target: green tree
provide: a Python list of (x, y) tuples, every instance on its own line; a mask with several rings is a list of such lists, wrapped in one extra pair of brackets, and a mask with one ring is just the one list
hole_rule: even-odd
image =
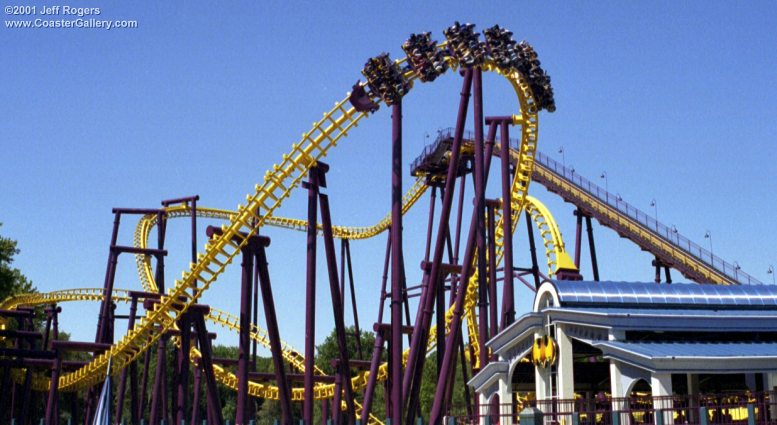
[(17, 248), (17, 241), (0, 235), (0, 301), (1, 301), (12, 295), (32, 292), (36, 291), (31, 282), (22, 274), (20, 270), (11, 266), (15, 255), (21, 251)]
[[(349, 359), (364, 360), (369, 360), (371, 356), (375, 339), (375, 335), (371, 332), (361, 331), (359, 340), (361, 345), (362, 357), (358, 355), (356, 331), (354, 326), (346, 328), (346, 343)], [(328, 374), (334, 374), (334, 368), (331, 364), (331, 361), (339, 357), (339, 351), (336, 332), (334, 329), (317, 348), (316, 365)]]
[[(374, 333), (362, 330), (359, 335), (359, 339), (363, 356), (358, 356), (356, 332), (355, 327), (348, 327), (346, 330), (346, 345), (349, 359), (356, 360), (371, 360), (375, 339)], [(331, 362), (339, 357), (339, 350), (337, 340), (336, 331), (334, 329), (325, 339), (323, 343), (317, 346), (316, 365), (328, 375), (333, 375), (335, 370)], [(376, 386), (371, 411), (373, 415), (379, 418), (385, 418), (385, 402), (383, 385), (379, 382)], [(314, 403), (314, 423), (320, 423), (321, 412), (320, 403)], [(355, 394), (357, 401), (361, 403), (363, 400), (363, 390)], [(357, 368), (352, 368), (351, 376), (355, 375), (360, 372)], [(385, 361), (386, 356), (384, 351), (381, 361)]]
[[(431, 410), (437, 386), (437, 365), (436, 352), (432, 352), (427, 356), (423, 372), (419, 396), (421, 415), (428, 422), (428, 417)], [(466, 382), (464, 382), (462, 371), (462, 365), (458, 356), (456, 356), (455, 369), (455, 381), (451, 397), (450, 412), (453, 415), (464, 415), (466, 412), (465, 389)], [(468, 377), (472, 376), (470, 365), (465, 365)]]

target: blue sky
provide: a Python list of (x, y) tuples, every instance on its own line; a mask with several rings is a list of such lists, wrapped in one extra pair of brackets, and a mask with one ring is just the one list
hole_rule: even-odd
[[(157, 207), (162, 199), (199, 193), (202, 205), (233, 209), (301, 134), (352, 87), (366, 59), (385, 51), (399, 58), (401, 44), (411, 32), (432, 31), (437, 40), (454, 20), (475, 22), (480, 30), (498, 23), (534, 45), (553, 82), (558, 111), (541, 115), (539, 149), (561, 161), (558, 149), (563, 146), (566, 163), (594, 181), (606, 170), (609, 189), (648, 213), (655, 198), (659, 219), (706, 247), (705, 231), (711, 231), (714, 252), (766, 282), (768, 264), (777, 264), (776, 230), (777, 94), (777, 5), (773, 2), (488, 2), (455, 2), (442, 7), (431, 2), (144, 2), (72, 2), (68, 5), (101, 8), (99, 19), (138, 20), (138, 29), (0, 29), (1, 66), (0, 141), (2, 155), (0, 217), (3, 235), (17, 239), (22, 251), (16, 263), (40, 290), (102, 286), (114, 207)], [(373, 224), (388, 211), (390, 191), (390, 114), (385, 107), (364, 123), (331, 154), (328, 182), (334, 222), (355, 225)], [(302, 347), (305, 235), (267, 229), (273, 241), (268, 255), (283, 339)], [(425, 134), (453, 125), (460, 79), (452, 73), (430, 85), (417, 85), (405, 101), (405, 167), (426, 143)], [(651, 257), (607, 229), (596, 226), (596, 235), (602, 278), (612, 280), (651, 281)], [(362, 326), (375, 322), (385, 238), (352, 243)], [(406, 258), (410, 284), (419, 281), (426, 207), (422, 204), (406, 217)], [(92, 339), (98, 311), (91, 304), (64, 305), (62, 326), (80, 339)], [(500, 115), (518, 112), (508, 85), (496, 77), (486, 76), (485, 114)], [(188, 262), (187, 223), (170, 224), (168, 282), (179, 275)], [(237, 313), (239, 272), (233, 265), (203, 301)], [(575, 231), (571, 207), (536, 184), (529, 191), (550, 206), (570, 245)], [(121, 258), (116, 287), (138, 287), (131, 257)], [(278, 213), (294, 217), (304, 216), (305, 196), (300, 191)], [(322, 336), (332, 328), (331, 312), (321, 307), (317, 332)], [(130, 245), (135, 221), (124, 219), (120, 243)], [(329, 296), (324, 273), (320, 275), (318, 298), (323, 302)], [(526, 312), (532, 294), (519, 293), (519, 310)], [(520, 242), (516, 262), (526, 264), (528, 252)], [(218, 342), (234, 343), (236, 339), (222, 331)], [(42, 6), (56, 3), (33, 0), (22, 4)], [(584, 255), (583, 274), (591, 275)]]

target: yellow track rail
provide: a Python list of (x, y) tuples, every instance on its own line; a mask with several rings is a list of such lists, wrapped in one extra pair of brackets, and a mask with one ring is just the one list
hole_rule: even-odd
[[(229, 224), (221, 227), (223, 233), (205, 244), (205, 253), (198, 254), (198, 258), (152, 310), (148, 311), (128, 333), (108, 351), (95, 357), (92, 362), (78, 370), (61, 376), (59, 385), (62, 390), (73, 390), (88, 387), (101, 381), (109, 359), (112, 359), (113, 373), (118, 373), (154, 344), (163, 334), (174, 327), (177, 317), (193, 305), (235, 258), (247, 241), (242, 235), (254, 236), (259, 228), (268, 222), (273, 213), (299, 184), (310, 168), (327, 154), (362, 119), (369, 116), (348, 106), (346, 98), (339, 102), (294, 145), (289, 153), (282, 156), (282, 161), (265, 174), (263, 183), (256, 186), (254, 193), (247, 196), (245, 205), (239, 205), (237, 211), (229, 216)], [(517, 153), (516, 171), (511, 190), (511, 201), (514, 227), (527, 202), (526, 197), (532, 174), (537, 141), (538, 109), (528, 84), (516, 70), (500, 68), (489, 60), (481, 67), (487, 71), (493, 71), (506, 78), (513, 87), (518, 97), (521, 114), (514, 122), (521, 125), (521, 143)], [(471, 335), (477, 335), (473, 322), (477, 289), (475, 284), (469, 284), (465, 305)], [(271, 398), (272, 387), (250, 382), (248, 392), (255, 396)], [(215, 372), (223, 383), (236, 383), (236, 376), (219, 367)], [(501, 238), (502, 232), (500, 215), (497, 226), (497, 256), (501, 261), (502, 251)], [(354, 388), (362, 388), (366, 383), (367, 373), (354, 377)], [(318, 385), (314, 397), (321, 398), (332, 396)], [(453, 70), (459, 65), (454, 57), (447, 56), (446, 60)], [(470, 339), (477, 359), (477, 338)], [(387, 375), (387, 364), (380, 367), (379, 375)], [(299, 399), (304, 395), (296, 388), (292, 398)], [(412, 82), (416, 78), (408, 73), (407, 78)], [(477, 282), (476, 274), (470, 277), (471, 282)], [(452, 310), (445, 315), (450, 319)]]
[(731, 278), (698, 259), (666, 240), (656, 235), (642, 224), (620, 212), (561, 177), (546, 167), (541, 163), (537, 163), (534, 169), (535, 176), (541, 180), (543, 185), (549, 185), (560, 192), (562, 197), (568, 198), (576, 206), (596, 212), (626, 230), (626, 236), (643, 248), (655, 254), (661, 253), (669, 257), (675, 262), (688, 268), (702, 276), (707, 282), (721, 284), (740, 284)]
[[(334, 238), (357, 240), (371, 238), (380, 234), (391, 226), (390, 212), (373, 226), (346, 226), (332, 225)], [(142, 254), (136, 254), (135, 259), (139, 277), (144, 290), (151, 292), (158, 292), (150, 257)], [(157, 224), (157, 215), (151, 214), (142, 217), (136, 226), (134, 236), (135, 247), (146, 248), (152, 231)], [(409, 211), (428, 189), (423, 178), (418, 178), (407, 192), (403, 195), (402, 206), (402, 213)], [(307, 221), (300, 219), (269, 216), (265, 216), (265, 225), (299, 231), (306, 231)], [(228, 220), (237, 212), (228, 210), (203, 207), (197, 207), (197, 217)], [(165, 208), (168, 219), (187, 217), (191, 217), (191, 207), (184, 205)], [(320, 223), (317, 228), (322, 232), (322, 227)]]
[(573, 270), (577, 269), (566, 251), (561, 233), (551, 213), (544, 204), (534, 197), (527, 196), (527, 202), (526, 211), (529, 215), (539, 230), (545, 250), (548, 268), (548, 276), (553, 277), (559, 268), (564, 268), (569, 270)]

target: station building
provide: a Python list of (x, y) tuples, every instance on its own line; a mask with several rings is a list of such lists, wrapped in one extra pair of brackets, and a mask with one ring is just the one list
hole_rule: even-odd
[(576, 423), (626, 425), (638, 423), (749, 423), (774, 423), (777, 418), (777, 399), (774, 395), (777, 388), (777, 286), (720, 286), (716, 285), (562, 281), (546, 280), (537, 290), (531, 312), (522, 316), (487, 342), (493, 359), (468, 382), (479, 395), (481, 417), (501, 423), (515, 423), (520, 410), (531, 404), (545, 414), (545, 423)]

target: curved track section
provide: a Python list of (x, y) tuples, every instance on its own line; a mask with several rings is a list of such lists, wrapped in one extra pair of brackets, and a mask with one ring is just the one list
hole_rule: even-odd
[(544, 204), (532, 196), (528, 196), (527, 199), (526, 213), (530, 215), (531, 219), (539, 230), (545, 249), (549, 277), (553, 277), (559, 268), (575, 269), (574, 264), (566, 251), (565, 245), (560, 231), (551, 213)]
[[(205, 244), (205, 252), (198, 255), (198, 261), (189, 268), (153, 309), (148, 311), (128, 333), (110, 349), (94, 358), (88, 365), (60, 377), (60, 389), (65, 390), (85, 388), (100, 382), (110, 358), (114, 374), (121, 371), (148, 349), (165, 333), (174, 327), (177, 318), (199, 299), (233, 261), (247, 242), (257, 231), (300, 183), (309, 170), (345, 137), (369, 113), (358, 111), (348, 104), (349, 97), (340, 101), (305, 133), (298, 143), (293, 144), (290, 151), (282, 156), (282, 160), (266, 173), (263, 180), (229, 218), (229, 224), (222, 226), (222, 234)], [(522, 134), (516, 173), (513, 182), (511, 201), (516, 216), (522, 212), (533, 169), (537, 140), (537, 114), (539, 107), (534, 98), (530, 84), (511, 64), (498, 65), (489, 58), (484, 58), (480, 68), (489, 71), (494, 71), (508, 80), (515, 90), (519, 100), (521, 130)], [(444, 60), (453, 69), (458, 68), (460, 58), (448, 51), (440, 51), (445, 54)], [(417, 77), (412, 71), (402, 74), (405, 91), (409, 91)], [(467, 305), (473, 307), (476, 291), (471, 284), (467, 296)], [(375, 93), (371, 95), (376, 106), (382, 101)], [(366, 84), (362, 84), (356, 87), (364, 91)], [(255, 384), (248, 388), (252, 395)], [(392, 62), (398, 66), (405, 61)], [(446, 47), (444, 42), (438, 48)]]
[[(370, 238), (380, 234), (391, 226), (390, 212), (377, 223), (371, 226), (350, 226), (332, 225), (334, 238), (357, 240)], [(135, 254), (135, 260), (139, 277), (144, 290), (151, 292), (158, 292), (151, 263), (150, 257), (142, 254)], [(139, 248), (146, 248), (152, 231), (157, 224), (157, 216), (152, 214), (142, 217), (136, 226), (134, 236), (134, 245)], [(428, 187), (422, 178), (418, 178), (407, 192), (403, 196), (402, 210), (403, 214), (410, 210), (426, 191)], [(306, 231), (307, 221), (302, 219), (270, 216), (265, 216), (265, 225), (304, 232)], [(203, 207), (197, 207), (196, 211), (199, 218), (210, 218), (224, 220), (228, 220), (238, 212), (228, 210)], [(167, 219), (186, 217), (191, 217), (191, 207), (183, 205), (165, 208)], [(320, 223), (317, 230), (322, 231), (322, 227)]]

